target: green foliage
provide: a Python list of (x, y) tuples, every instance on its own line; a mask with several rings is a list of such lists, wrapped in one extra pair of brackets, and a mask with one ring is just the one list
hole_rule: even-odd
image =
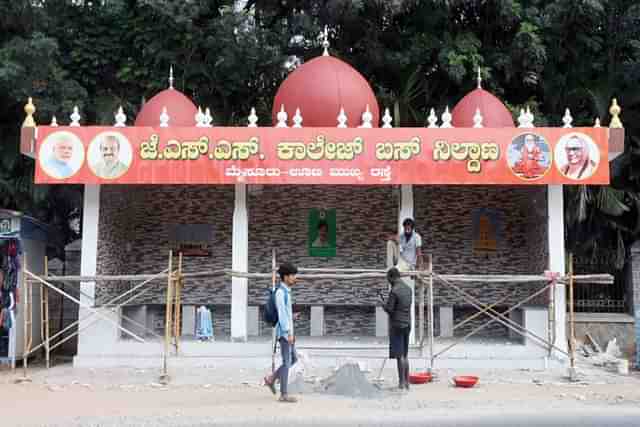
[[(618, 189), (570, 187), (567, 191), (568, 245), (577, 250), (591, 250), (609, 239), (615, 247), (635, 239), (640, 185), (640, 43), (640, 6), (633, 0), (446, 0), (295, 0), (210, 1), (122, 0), (75, 2), (68, 0), (0, 2), (0, 202), (2, 206), (22, 209), (46, 219), (78, 213), (63, 200), (79, 201), (78, 188), (32, 186), (33, 163), (18, 153), (18, 127), (23, 117), (22, 107), (29, 95), (35, 98), (37, 122), (48, 122), (55, 113), (60, 122), (66, 122), (74, 104), (79, 106), (85, 123), (112, 124), (114, 111), (122, 104), (130, 120), (136, 115), (142, 102), (167, 87), (168, 67), (175, 66), (176, 86), (201, 105), (211, 107), (216, 125), (244, 125), (251, 106), (257, 108), (261, 126), (270, 124), (272, 97), (288, 71), (283, 65), (293, 54), (303, 62), (322, 53), (318, 33), (328, 25), (332, 54), (350, 63), (370, 81), (383, 108), (388, 106), (402, 126), (423, 126), (430, 108), (450, 107), (475, 86), (476, 68), (481, 67), (484, 87), (501, 97), (514, 115), (527, 106), (534, 112), (537, 125), (559, 126), (565, 107), (570, 107), (576, 125), (591, 125), (597, 116), (607, 125), (610, 101), (615, 95), (623, 108), (622, 117), (629, 139), (626, 153), (612, 163), (612, 181)], [(601, 232), (614, 236), (599, 242), (591, 237)]]

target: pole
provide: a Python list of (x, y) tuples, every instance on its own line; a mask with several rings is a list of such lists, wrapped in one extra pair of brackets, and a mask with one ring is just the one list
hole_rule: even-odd
[[(41, 307), (41, 336), (45, 343), (44, 347), (45, 351), (46, 368), (49, 369), (50, 367), (50, 342), (49, 337), (50, 333), (49, 324), (49, 310), (48, 289), (45, 285), (41, 284), (40, 285), (42, 302)], [(44, 269), (45, 275), (48, 275), (48, 257), (45, 256), (44, 263)]]
[(163, 357), (163, 369), (160, 377), (160, 381), (166, 384), (169, 380), (168, 369), (168, 360), (167, 360), (169, 351), (171, 335), (171, 318), (172, 312), (171, 308), (172, 298), (173, 276), (173, 251), (169, 250), (168, 272), (168, 276), (166, 297), (165, 318), (165, 335)]
[(28, 343), (30, 332), (30, 327), (28, 319), (29, 318), (28, 314), (30, 310), (28, 294), (29, 282), (27, 279), (25, 272), (27, 269), (27, 254), (25, 251), (23, 258), (23, 275), (22, 279), (23, 285), (23, 376), (18, 382), (30, 382), (27, 373), (28, 364), (27, 359), (28, 351), (29, 353)]
[(433, 263), (432, 254), (428, 254), (428, 268), (429, 278), (428, 297), (429, 301), (428, 302), (429, 310), (428, 314), (429, 318), (428, 320), (429, 334), (429, 351), (430, 361), (428, 373), (432, 373), (434, 361), (434, 307), (433, 284)]
[(573, 265), (573, 254), (569, 252), (569, 300), (570, 322), (570, 362), (571, 370), (572, 374), (575, 373), (575, 333), (574, 300), (574, 288)]
[(177, 276), (174, 281), (175, 293), (174, 320), (174, 339), (176, 355), (178, 354), (180, 349), (181, 321), (181, 288), (183, 283), (182, 272), (182, 266), (183, 256), (182, 252), (179, 252), (178, 259), (178, 272)]
[[(276, 251), (275, 247), (272, 251), (272, 292), (275, 291), (276, 283)], [(276, 332), (274, 327), (272, 333), (272, 376), (275, 372), (275, 368), (276, 346)]]

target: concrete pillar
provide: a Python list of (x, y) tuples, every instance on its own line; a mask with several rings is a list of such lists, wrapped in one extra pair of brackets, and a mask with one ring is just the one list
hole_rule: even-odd
[(454, 336), (454, 329), (453, 331), (454, 323), (454, 315), (452, 306), (440, 306), (439, 309), (440, 331), (440, 337), (445, 338), (449, 338)]
[[(82, 229), (82, 244), (80, 274), (83, 276), (95, 276), (97, 271), (97, 259), (98, 243), (100, 200), (100, 185), (84, 184), (84, 191)], [(81, 320), (79, 325), (80, 333), (78, 339), (78, 355), (89, 348), (91, 344), (89, 342), (95, 331), (95, 326), (84, 329), (88, 323), (95, 321), (95, 317), (84, 320)], [(95, 305), (95, 282), (81, 282), (80, 287), (81, 291), (80, 296), (80, 300), (82, 303), (92, 307)], [(81, 319), (89, 314), (85, 309), (79, 308), (79, 318)], [(97, 323), (107, 323), (102, 320)], [(106, 324), (111, 327), (115, 329), (112, 325)]]
[[(139, 306), (131, 306), (122, 308), (123, 314), (134, 322), (131, 322), (123, 317), (122, 322), (122, 326), (126, 329), (143, 338), (147, 331), (145, 330), (147, 314), (147, 305), (141, 305)], [(121, 337), (123, 334), (121, 331)], [(129, 336), (125, 334), (127, 338)]]
[(324, 336), (324, 306), (312, 306), (310, 316), (310, 336)]
[[(546, 333), (548, 325), (548, 310), (542, 307), (525, 307), (522, 316), (525, 329), (546, 340)], [(528, 335), (523, 339), (526, 346), (538, 346), (541, 350), (546, 351), (546, 345), (542, 342)]]
[(196, 306), (192, 305), (182, 305), (182, 330), (181, 332), (183, 336), (195, 336), (196, 320)]
[[(247, 272), (248, 266), (248, 221), (247, 198), (247, 184), (235, 184), (235, 201), (233, 219), (232, 260), (232, 268), (234, 271)], [(246, 341), (248, 333), (247, 326), (248, 316), (248, 279), (233, 276), (232, 281), (231, 331), (231, 337), (233, 341)]]
[[(564, 218), (563, 193), (563, 185), (547, 185), (548, 191), (547, 197), (548, 205), (548, 236), (549, 270), (564, 276), (565, 274)], [(555, 305), (554, 309), (555, 325), (555, 338), (554, 345), (562, 350), (567, 351), (566, 319), (566, 290), (564, 284), (559, 284), (555, 286)], [(555, 352), (559, 358), (567, 358), (560, 353)]]
[(376, 326), (376, 337), (388, 337), (389, 328), (388, 315), (383, 309), (383, 308), (378, 306), (375, 311), (376, 319), (375, 328)]
[[(400, 233), (402, 230), (402, 223), (405, 218), (414, 218), (414, 209), (413, 188), (411, 184), (401, 184), (399, 213), (398, 220), (398, 229)], [(415, 344), (416, 319), (415, 318), (415, 280), (404, 278), (405, 283), (409, 285), (412, 290), (411, 321), (410, 343)]]
[(248, 320), (247, 331), (248, 336), (260, 336), (260, 325), (259, 310), (259, 306), (249, 306), (248, 309), (247, 316)]
[[(524, 327), (524, 314), (522, 309), (517, 309), (510, 312), (508, 317), (512, 321), (519, 325)], [(510, 339), (516, 339), (524, 342), (524, 337), (520, 334), (513, 330), (509, 328), (508, 331), (508, 335)], [(541, 337), (546, 338), (546, 335), (541, 335)], [(546, 327), (545, 329), (545, 334), (546, 334)]]

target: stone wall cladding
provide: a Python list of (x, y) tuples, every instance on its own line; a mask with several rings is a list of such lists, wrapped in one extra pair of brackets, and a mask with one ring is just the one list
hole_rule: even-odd
[[(384, 230), (396, 228), (398, 211), (397, 191), (391, 186), (277, 186), (262, 186), (259, 192), (248, 191), (249, 226), (249, 269), (253, 272), (268, 272), (271, 268), (272, 248), (276, 249), (278, 263), (287, 260), (305, 267), (364, 268), (386, 268)], [(546, 187), (464, 186), (414, 186), (415, 216), (419, 231), (423, 236), (425, 253), (433, 254), (435, 273), (520, 274), (542, 273), (547, 265)], [(101, 193), (100, 238), (98, 252), (98, 270), (99, 274), (150, 273), (166, 270), (169, 247), (168, 224), (211, 223), (215, 226), (214, 254), (209, 258), (185, 258), (184, 271), (231, 268), (232, 223), (234, 203), (234, 186), (102, 186)], [(379, 289), (386, 293), (387, 285), (383, 279), (343, 281), (325, 280), (298, 283), (293, 292), (295, 306), (325, 305), (325, 321), (327, 332), (340, 330), (360, 335), (375, 334), (374, 308)], [(221, 333), (229, 335), (231, 280), (225, 277), (187, 280), (183, 292), (183, 304), (227, 306), (227, 311), (217, 309), (214, 320)], [(337, 209), (337, 258), (309, 257), (307, 253), (307, 221), (309, 208)], [(499, 208), (503, 213), (503, 236), (497, 255), (487, 257), (472, 254), (472, 210), (477, 207)], [(492, 303), (509, 294), (506, 305), (513, 304), (543, 285), (479, 284), (460, 285), (484, 303)], [(263, 305), (271, 280), (249, 281), (249, 305)], [(456, 293), (436, 281), (434, 287), (436, 304), (463, 305), (463, 301)], [(165, 282), (157, 281), (153, 289), (133, 303), (164, 304)], [(132, 285), (98, 286), (97, 306)], [(132, 245), (131, 253), (125, 250), (127, 241)], [(367, 326), (360, 323), (364, 312)], [(534, 303), (544, 303), (542, 298)]]
[(375, 336), (375, 307), (369, 306), (326, 306), (324, 311), (325, 327), (325, 335), (330, 336)]
[[(398, 203), (391, 186), (264, 186), (260, 193), (249, 196), (249, 264), (252, 271), (267, 272), (271, 270), (272, 250), (277, 249), (277, 262), (289, 261), (308, 268), (386, 268), (386, 244), (383, 239), (385, 229), (397, 227)], [(300, 282), (293, 290), (295, 304), (316, 305), (372, 305), (377, 303), (377, 290), (386, 290), (387, 286), (385, 279), (375, 280), (318, 280), (311, 282)], [(308, 214), (311, 208), (336, 208), (337, 258), (308, 257), (307, 240)], [(271, 285), (271, 280), (256, 280), (251, 282), (249, 292), (249, 301), (262, 304), (266, 291)]]
[[(231, 244), (234, 191), (234, 186), (150, 186), (103, 186), (101, 190), (99, 258), (98, 268), (99, 274), (150, 274), (163, 271), (167, 268), (169, 249), (169, 224), (205, 223), (214, 225), (213, 254), (209, 257), (189, 257), (184, 260), (184, 272), (231, 268)], [(224, 277), (189, 279), (185, 284), (182, 295), (183, 304), (230, 304), (231, 289), (230, 280)], [(153, 282), (153, 289), (135, 301), (136, 304), (164, 304), (166, 288), (165, 280)], [(129, 288), (131, 283), (124, 286), (99, 286), (96, 298), (96, 305), (103, 304), (108, 299)], [(131, 253), (125, 250), (127, 240), (132, 244)]]
[[(422, 234), (425, 255), (430, 252), (433, 257), (434, 272), (442, 274), (542, 274), (548, 266), (546, 186), (513, 186), (414, 186), (414, 207), (418, 231)], [(500, 210), (503, 218), (502, 235), (496, 254), (490, 256), (474, 255), (472, 245), (472, 211), (482, 207)], [(496, 303), (499, 299), (509, 296), (504, 304), (514, 304), (543, 286), (543, 283), (533, 284), (455, 283), (460, 287), (484, 303)], [(434, 299), (436, 305), (464, 305), (460, 297), (453, 289), (434, 279)], [(539, 298), (529, 304), (544, 304), (544, 298)]]

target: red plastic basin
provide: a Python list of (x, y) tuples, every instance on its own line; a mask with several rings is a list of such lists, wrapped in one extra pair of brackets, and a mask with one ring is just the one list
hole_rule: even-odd
[(426, 372), (418, 372), (409, 375), (409, 382), (412, 384), (424, 384), (432, 381), (432, 376), (430, 373)]
[(456, 387), (469, 388), (473, 387), (478, 382), (479, 378), (480, 377), (474, 376), (457, 376), (453, 378), (454, 384), (455, 382)]

